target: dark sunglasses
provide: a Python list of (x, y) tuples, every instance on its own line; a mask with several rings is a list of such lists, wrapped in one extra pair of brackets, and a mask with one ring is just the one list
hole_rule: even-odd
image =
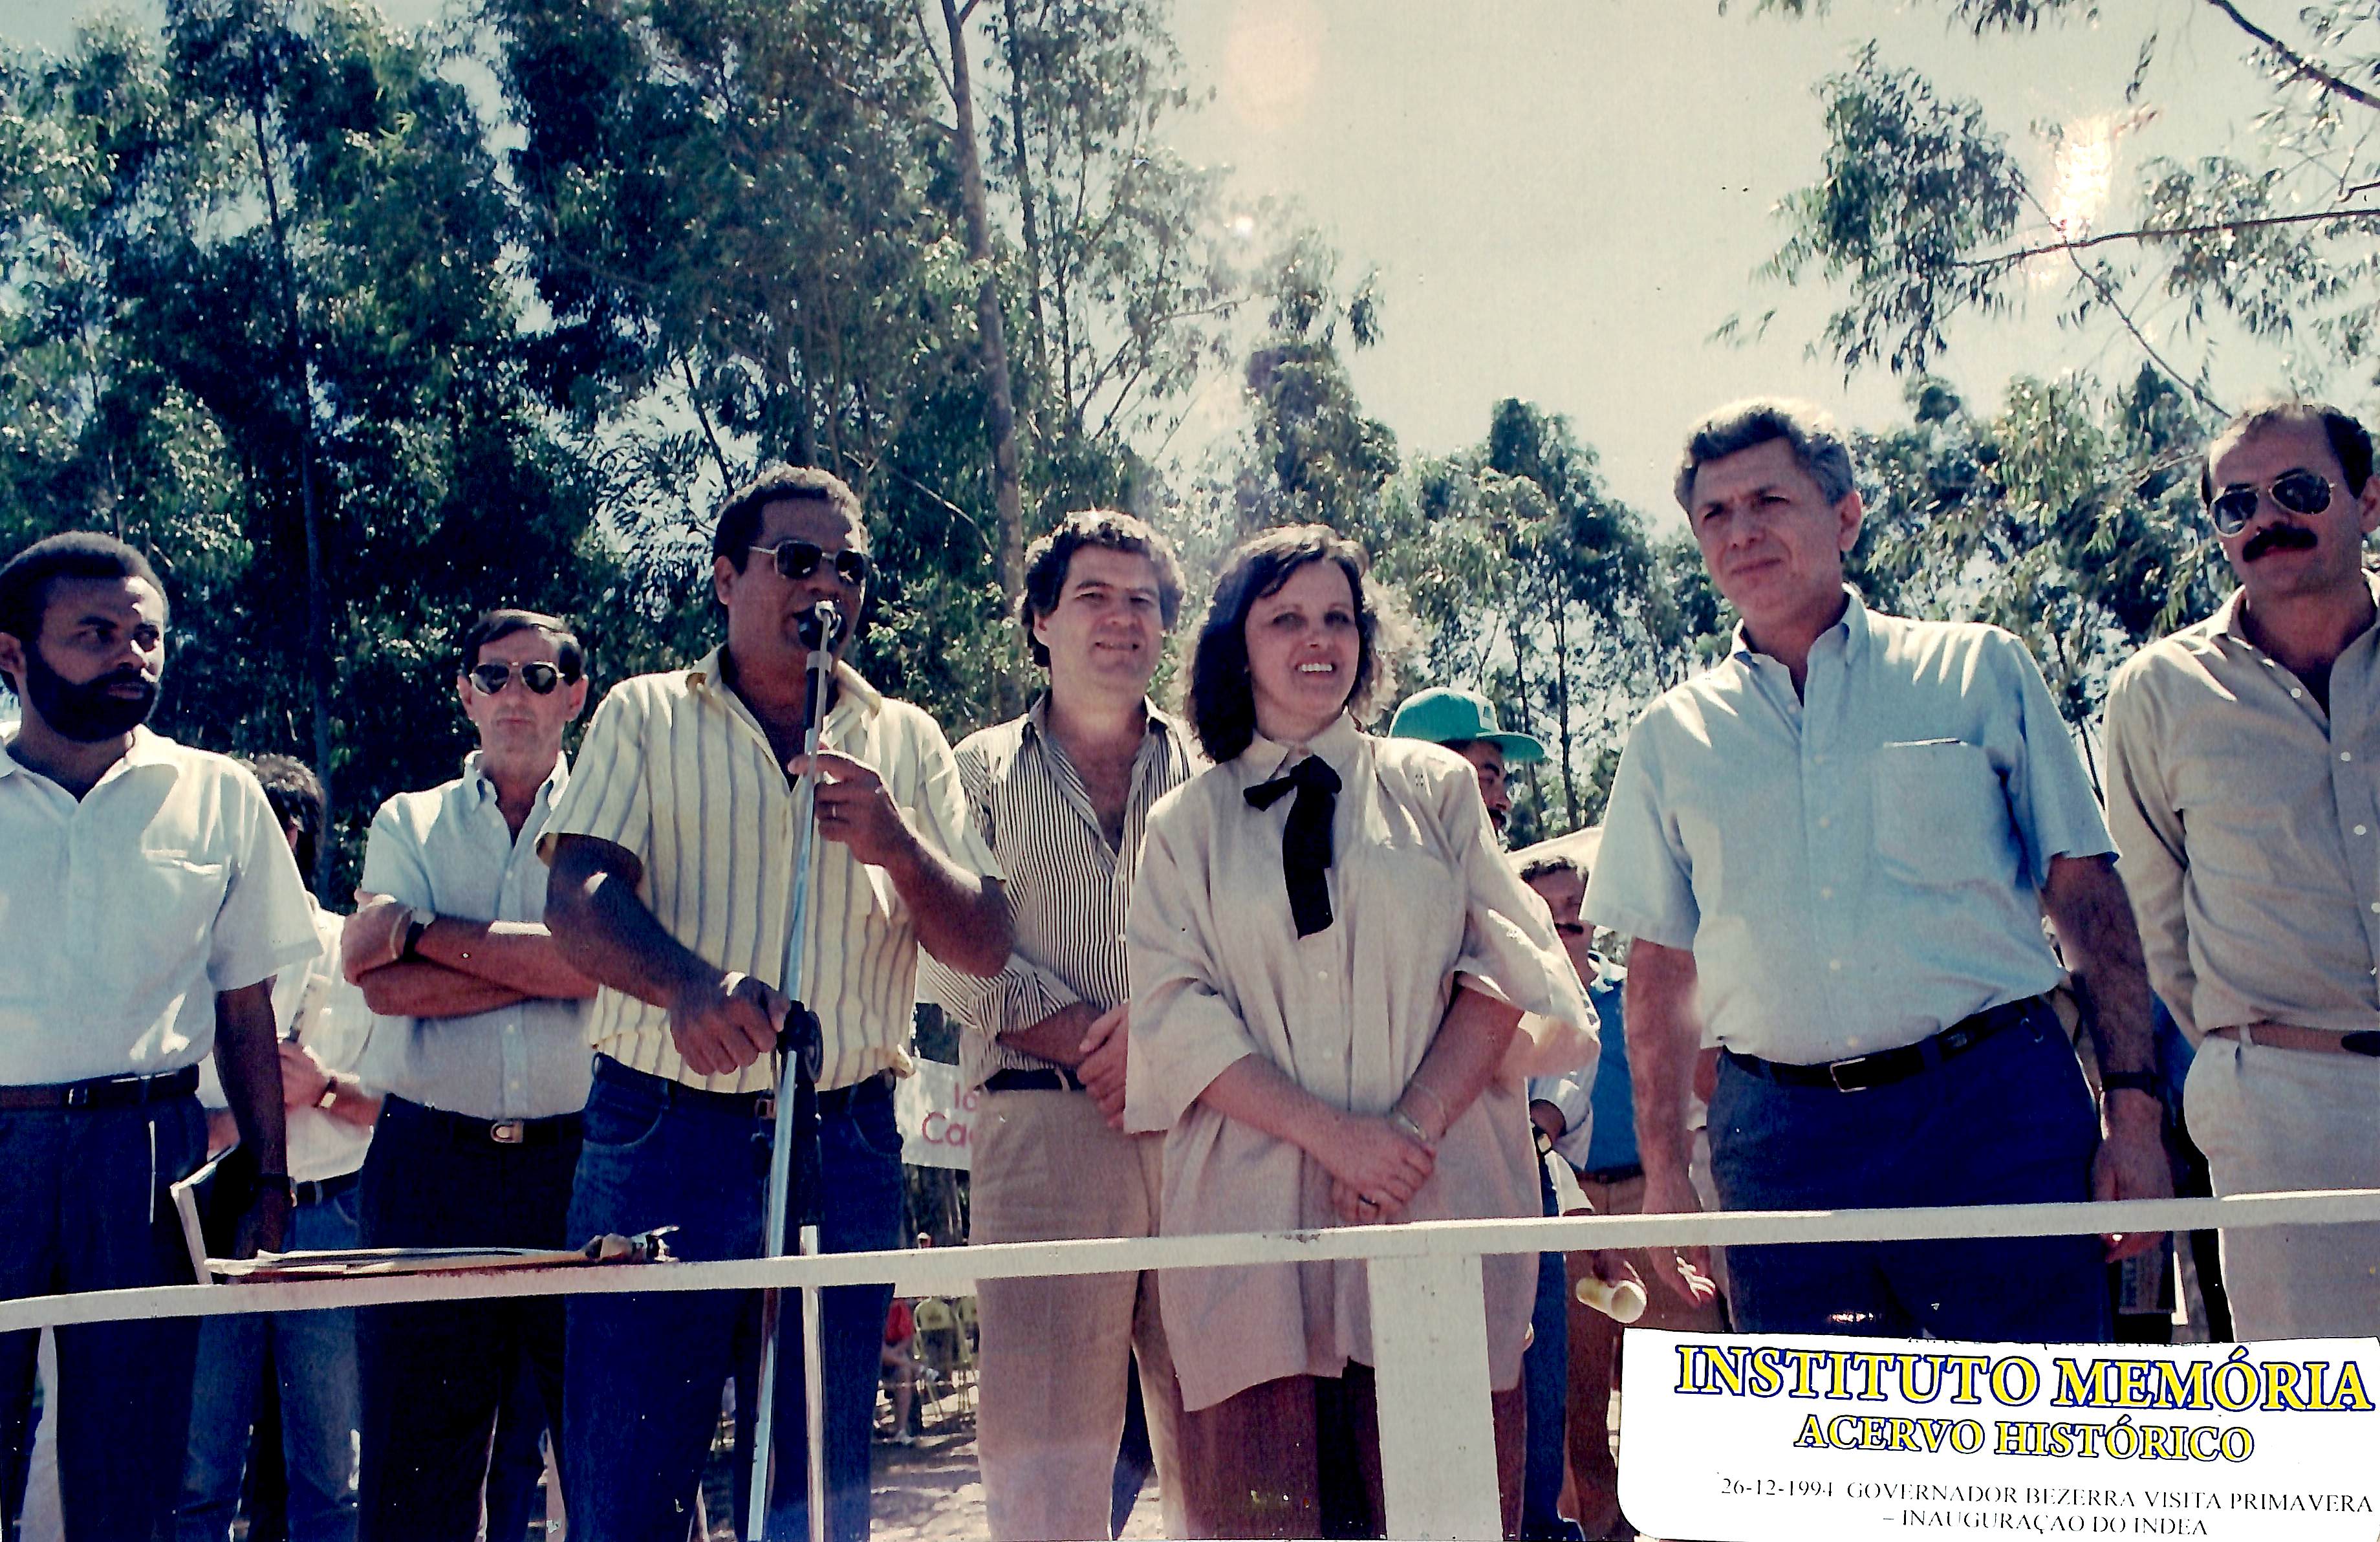
[(832, 568), (841, 581), (851, 588), (863, 588), (868, 577), (869, 560), (865, 552), (849, 549), (830, 553), (814, 542), (801, 540), (788, 540), (774, 547), (752, 546), (751, 552), (770, 553), (777, 572), (787, 580), (803, 581), (816, 572), (822, 560), (831, 560)]
[(532, 661), (516, 666), (499, 662), (480, 664), (468, 671), (468, 675), (476, 690), (483, 696), (493, 696), (501, 692), (516, 672), (522, 683), (531, 693), (540, 696), (550, 695), (565, 678), (562, 670), (554, 664)]
[[(2302, 516), (2313, 516), (2325, 510), (2333, 500), (2330, 480), (2316, 472), (2301, 469), (2284, 474), (2269, 485), (2268, 492), (2274, 504), (2286, 512)], [(2224, 536), (2237, 535), (2255, 516), (2261, 493), (2256, 487), (2242, 485), (2228, 489), (2210, 502), (2209, 512), (2214, 528)]]

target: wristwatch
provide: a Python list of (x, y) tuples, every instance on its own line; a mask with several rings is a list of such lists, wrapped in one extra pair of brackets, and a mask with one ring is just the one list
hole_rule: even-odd
[(2158, 1079), (2154, 1073), (2145, 1070), (2102, 1072), (2100, 1078), (2102, 1095), (2126, 1089), (2137, 1091), (2154, 1098), (2159, 1098)]
[(421, 937), (435, 918), (435, 913), (418, 906), (407, 906), (402, 945), (397, 961), (401, 962), (418, 957), (418, 948)]
[(338, 1098), (339, 1091), (338, 1084), (334, 1080), (326, 1080), (323, 1090), (311, 1105), (320, 1111), (330, 1111)]

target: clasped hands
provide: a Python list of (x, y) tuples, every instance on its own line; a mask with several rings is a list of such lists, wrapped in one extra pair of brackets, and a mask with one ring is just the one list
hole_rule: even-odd
[(1313, 1154), (1330, 1176), (1330, 1204), (1342, 1221), (1352, 1225), (1390, 1223), (1402, 1219), (1407, 1206), (1434, 1172), (1435, 1155), (1430, 1147), (1384, 1115), (1377, 1116), (1341, 1112)]

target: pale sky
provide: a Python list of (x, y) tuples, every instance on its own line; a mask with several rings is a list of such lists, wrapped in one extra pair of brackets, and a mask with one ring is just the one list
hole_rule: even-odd
[[(1822, 21), (1750, 16), (1748, 0), (1720, 16), (1713, 0), (1180, 0), (1175, 29), (1193, 78), (1216, 99), (1176, 128), (1177, 149), (1231, 168), (1241, 197), (1293, 196), (1341, 248), (1350, 274), (1375, 266), (1384, 280), (1386, 340), (1353, 361), (1366, 408), (1392, 426), (1409, 451), (1442, 452), (1480, 438), (1493, 400), (1519, 395), (1572, 418), (1619, 495), (1663, 525), (1675, 520), (1669, 473), (1682, 430), (1712, 405), (1759, 391), (1806, 395), (1856, 424), (1882, 426), (1900, 418), (1899, 382), (1872, 371), (1845, 386), (1835, 366), (1804, 357), (1833, 297), (1752, 280), (1781, 235), (1771, 212), (1780, 197), (1815, 178), (1824, 141), (1813, 84), (1874, 37), (1888, 62), (1924, 67), (1947, 92), (1974, 95), (2020, 143), (2037, 188), (2058, 184), (2048, 148), (2029, 124), (2078, 125), (2127, 112), (2120, 94), (2145, 25), (2164, 28), (2163, 51), (2145, 99), (2149, 119), (2113, 137), (2111, 219), (2143, 155), (2209, 153), (2264, 101), (2230, 30), (2203, 6), (2169, 0), (2108, 8), (2127, 19), (1977, 42), (1948, 25), (1940, 0), (1838, 0)], [(2129, 377), (2139, 356), (2110, 326), (2072, 333), (2053, 323), (2063, 282), (2044, 284), (2025, 314), (1957, 331), (1945, 371), (1977, 407), (1992, 407), (2010, 375), (2087, 370), (2108, 381)], [(2288, 381), (2291, 364), (2277, 352), (2231, 338), (2220, 351), (2216, 388), (2228, 404)], [(0, 38), (57, 49), (69, 42), (75, 7), (59, 0), (0, 0)], [(1737, 346), (1706, 340), (1725, 318), (1779, 309), (1765, 342)], [(1237, 407), (1230, 381), (1210, 387), (1179, 444), (1210, 434)], [(382, 0), (391, 20), (412, 25), (436, 13), (435, 0)], [(2161, 341), (2167, 322), (2152, 307), (2142, 318)]]

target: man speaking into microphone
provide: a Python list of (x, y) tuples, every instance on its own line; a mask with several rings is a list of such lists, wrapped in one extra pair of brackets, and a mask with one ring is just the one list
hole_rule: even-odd
[[(790, 1002), (779, 990), (788, 949), (808, 669), (814, 638), (834, 658), (820, 726), (810, 896), (798, 988), (820, 1022), (820, 1246), (829, 1253), (895, 1248), (900, 1242), (901, 1165), (891, 1085), (908, 1073), (918, 946), (959, 972), (990, 976), (1007, 964), (1013, 933), (997, 863), (968, 818), (951, 749), (935, 722), (916, 706), (885, 698), (843, 661), (869, 583), (868, 538), (856, 495), (823, 470), (771, 467), (722, 504), (714, 538), (713, 587), (727, 619), (726, 643), (691, 668), (625, 680), (602, 702), (540, 847), (552, 866), (546, 919), (566, 957), (601, 985), (588, 1019), (596, 1060), (569, 1224), (574, 1237), (676, 1225), (675, 1251), (691, 1261), (750, 1257), (761, 1253), (769, 1136), (774, 1122), (771, 1052)], [(574, 1296), (567, 1317), (564, 1463), (573, 1534), (594, 1542), (684, 1538), (726, 1377), (735, 1377), (742, 1463), (748, 1463), (759, 1354), (757, 1295), (710, 1293)], [(868, 1535), (869, 1427), (889, 1285), (828, 1290), (822, 1315), (828, 1536), (849, 1542)], [(808, 1536), (801, 1335), (788, 1313), (776, 1382), (779, 1480), (767, 1536)]]

